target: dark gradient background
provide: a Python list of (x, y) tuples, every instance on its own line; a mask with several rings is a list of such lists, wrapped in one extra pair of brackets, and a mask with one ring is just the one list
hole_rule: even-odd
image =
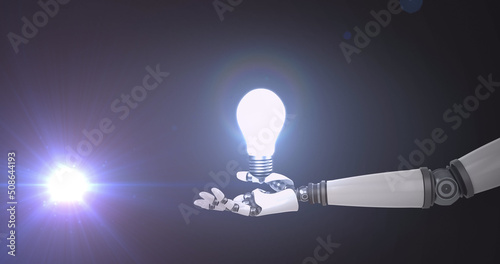
[[(225, 166), (233, 160), (243, 169), (247, 168), (247, 156), (241, 152), (242, 138), (235, 117), (237, 103), (251, 89), (263, 87), (273, 90), (282, 98), (289, 115), (276, 147), (274, 170), (293, 179), (297, 187), (308, 183), (357, 175), (397, 170), (399, 154), (406, 157), (417, 148), (413, 140), (428, 138), (433, 129), (442, 128), (448, 137), (423, 163), (434, 170), (499, 137), (500, 93), (493, 93), (455, 130), (442, 118), (445, 111), (474, 93), (478, 76), (492, 75), (493, 80), (500, 81), (499, 9), (496, 1), (425, 1), (420, 12), (394, 14), (390, 23), (348, 64), (339, 47), (346, 33), (373, 20), (369, 10), (386, 9), (387, 1), (281, 1), (245, 0), (220, 20), (211, 1), (70, 1), (26, 44), (21, 44), (16, 55), (6, 35), (10, 32), (21, 34), (22, 16), (30, 18), (40, 9), (36, 1), (12, 0), (0, 3), (0, 146), (2, 175), (6, 175), (7, 152), (17, 151), (18, 200), (16, 257), (7, 256), (5, 235), (0, 241), (0, 263), (299, 263), (312, 256), (320, 238), (341, 244), (324, 263), (500, 263), (500, 189), (491, 190), (448, 207), (435, 206), (430, 209), (386, 209), (322, 206), (301, 204), (299, 212), (252, 218), (226, 213), (203, 211), (192, 206), (195, 193), (215, 182), (209, 174), (227, 170)], [(82, 205), (51, 204), (44, 183), (56, 164), (65, 164), (66, 146), (75, 147), (84, 137), (81, 131), (95, 129), (103, 117), (109, 117), (116, 127), (79, 165), (94, 185)], [(111, 102), (141, 83), (148, 65), (157, 66), (171, 74), (121, 121), (110, 109)], [(7, 233), (7, 177), (2, 177), (0, 189), (0, 233)], [(222, 190), (230, 197), (252, 190), (258, 186), (239, 182), (232, 174), (229, 185)], [(184, 218), (180, 208), (193, 213)]]

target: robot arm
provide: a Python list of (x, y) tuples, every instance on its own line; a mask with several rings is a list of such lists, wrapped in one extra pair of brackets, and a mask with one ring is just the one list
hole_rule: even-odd
[(478, 193), (500, 186), (500, 139), (495, 140), (458, 159), (451, 161), (450, 165), (445, 168), (432, 171), (427, 168), (365, 175), (321, 182), (317, 184), (311, 184), (299, 188), (299, 199), (304, 202), (317, 203), (325, 205), (336, 205), (370, 207), (419, 208), (428, 208), (435, 203), (439, 205), (451, 205), (461, 197), (469, 198)]
[(460, 158), (452, 161), (448, 167), (432, 171), (427, 168), (371, 174), (321, 182), (316, 184), (310, 183), (295, 190), (293, 186), (293, 181), (282, 175), (273, 173), (263, 179), (252, 175), (247, 172), (238, 172), (237, 177), (243, 181), (268, 184), (276, 193), (269, 193), (257, 188), (250, 193), (238, 196), (233, 200), (227, 199), (221, 191), (215, 188), (211, 189), (214, 195), (204, 192), (200, 192), (201, 199), (194, 201), (195, 205), (203, 208), (222, 211), (226, 210), (248, 216), (259, 216), (294, 211), (298, 211), (298, 201), (307, 202), (313, 204), (370, 207), (411, 208), (430, 208), (433, 204), (444, 205), (451, 205), (461, 197), (469, 198), (478, 193), (500, 186), (500, 138)]

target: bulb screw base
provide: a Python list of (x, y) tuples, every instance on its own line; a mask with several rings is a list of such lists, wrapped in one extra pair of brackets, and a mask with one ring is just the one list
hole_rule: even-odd
[(272, 156), (249, 156), (249, 171), (253, 176), (258, 177), (266, 177), (270, 174), (272, 173), (272, 167), (273, 165)]

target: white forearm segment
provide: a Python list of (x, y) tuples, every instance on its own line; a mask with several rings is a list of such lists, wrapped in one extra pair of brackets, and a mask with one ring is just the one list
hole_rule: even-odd
[(325, 205), (334, 205), (368, 207), (413, 208), (428, 208), (434, 204), (445, 205), (451, 205), (461, 197), (469, 198), (478, 193), (500, 186), (500, 138), (485, 145), (458, 159), (451, 161), (449, 166), (431, 171), (427, 168), (371, 174), (326, 181), (315, 184), (311, 183), (307, 186), (300, 187), (297, 191), (298, 199), (303, 202), (318, 203)]
[(327, 205), (339, 205), (346, 206), (353, 205), (367, 207), (422, 207), (424, 203), (424, 193), (423, 176), (420, 169), (413, 170), (390, 172), (366, 175), (326, 181), (327, 197)]

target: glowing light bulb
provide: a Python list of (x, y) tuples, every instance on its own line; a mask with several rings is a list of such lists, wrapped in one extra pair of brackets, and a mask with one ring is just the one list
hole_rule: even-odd
[(249, 157), (249, 170), (252, 175), (259, 177), (264, 177), (272, 173), (272, 156), (275, 150), (275, 144), (278, 136), (283, 127), (286, 115), (286, 111), (283, 103), (279, 97), (273, 92), (267, 89), (258, 88), (248, 92), (241, 100), (237, 109), (237, 121), (247, 144), (247, 150)]
[(88, 187), (88, 182), (84, 175), (80, 172), (72, 168), (66, 167), (62, 167), (52, 175), (48, 182), (49, 192), (53, 201), (66, 202), (81, 201), (85, 192), (87, 191)]

